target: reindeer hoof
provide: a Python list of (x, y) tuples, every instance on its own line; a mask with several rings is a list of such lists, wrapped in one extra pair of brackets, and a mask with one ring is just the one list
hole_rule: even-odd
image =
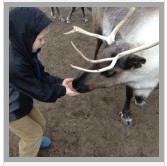
[(124, 126), (129, 127), (133, 126), (133, 119), (129, 117), (124, 117), (122, 113), (121, 114), (121, 119)]
[(83, 21), (87, 22), (89, 20), (85, 17), (83, 17)]
[(147, 104), (143, 99), (143, 101), (139, 103), (139, 101), (138, 103), (136, 99), (135, 101), (134, 101), (136, 106), (145, 110), (147, 108)]
[(67, 23), (71, 23), (71, 20), (67, 18), (66, 21)]
[(54, 19), (58, 18), (56, 17), (58, 16), (52, 15), (50, 16)]

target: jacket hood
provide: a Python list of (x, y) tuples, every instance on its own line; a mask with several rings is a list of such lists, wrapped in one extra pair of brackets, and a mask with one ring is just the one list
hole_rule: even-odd
[(9, 12), (9, 38), (12, 45), (14, 51), (16, 51), (23, 56), (31, 56), (32, 54), (32, 46), (36, 38), (40, 32), (52, 22), (52, 20), (46, 16), (43, 12), (36, 8), (28, 7), (19, 7), (21, 8), (16, 8)]

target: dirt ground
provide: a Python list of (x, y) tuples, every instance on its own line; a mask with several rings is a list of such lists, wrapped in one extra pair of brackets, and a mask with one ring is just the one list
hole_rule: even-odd
[[(34, 101), (36, 106), (42, 113), (46, 119), (47, 123), (45, 134), (51, 138), (52, 142), (51, 148), (44, 150), (40, 150), (39, 155), (41, 157), (159, 157), (159, 90), (158, 88), (154, 90), (147, 100), (148, 107), (145, 111), (138, 108), (132, 102), (131, 105), (132, 115), (135, 123), (133, 127), (126, 128), (122, 125), (119, 113), (122, 110), (125, 98), (125, 86), (117, 86), (106, 89), (101, 89), (90, 92), (91, 93), (81, 94), (76, 97), (70, 97), (66, 96), (60, 99), (55, 103), (43, 103), (38, 101)], [(52, 30), (46, 39), (46, 43), (42, 49), (42, 53), (39, 57), (48, 72), (61, 78), (76, 77), (80, 72), (70, 67), (71, 64), (88, 67), (89, 63), (82, 59), (74, 49), (70, 43), (71, 39), (87, 57), (93, 58), (96, 39), (78, 33), (71, 35), (64, 35), (63, 33), (67, 32), (73, 28), (73, 25), (79, 26), (86, 30), (93, 32), (92, 20), (90, 11), (86, 9), (86, 15), (89, 20), (88, 22), (82, 21), (82, 16), (80, 8), (77, 8), (75, 13), (73, 15), (71, 24), (66, 24), (68, 23), (58, 21), (57, 19), (53, 20), (56, 23)], [(9, 135), (9, 156), (14, 157), (18, 156), (18, 144), (19, 138), (10, 132)], [(67, 16), (70, 8), (62, 8), (61, 10), (64, 16)], [(50, 8), (39, 8), (43, 11), (50, 17)]]

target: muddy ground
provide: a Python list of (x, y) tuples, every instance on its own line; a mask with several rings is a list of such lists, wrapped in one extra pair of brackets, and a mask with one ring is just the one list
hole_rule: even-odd
[[(159, 90), (158, 88), (154, 90), (147, 100), (148, 107), (145, 111), (138, 108), (132, 103), (131, 105), (132, 115), (135, 123), (133, 127), (128, 128), (123, 126), (119, 114), (121, 110), (122, 110), (125, 98), (125, 86), (119, 84), (119, 86), (103, 89), (96, 90), (86, 94), (82, 94), (76, 97), (70, 97), (66, 96), (60, 99), (55, 103), (43, 103), (38, 101), (34, 101), (36, 106), (42, 113), (46, 119), (47, 123), (45, 134), (52, 139), (52, 145), (50, 149), (46, 150), (40, 150), (39, 156), (44, 157), (159, 157)], [(70, 42), (72, 40), (78, 47), (78, 48), (92, 59), (95, 48), (96, 39), (78, 33), (71, 35), (63, 35), (63, 33), (72, 29), (73, 25), (76, 25), (93, 32), (91, 13), (89, 10), (86, 10), (86, 15), (90, 21), (86, 22), (82, 21), (81, 11), (78, 7), (73, 15), (71, 24), (66, 24), (68, 23), (58, 21), (57, 19), (53, 20), (55, 24), (52, 28), (52, 30), (46, 39), (47, 41), (45, 45), (42, 49), (40, 59), (46, 68), (46, 71), (52, 74), (63, 78), (70, 77), (76, 77), (80, 72), (70, 67), (71, 64), (88, 67), (89, 63), (84, 61), (73, 48)], [(19, 138), (10, 132), (9, 135), (9, 156), (14, 157), (18, 156), (18, 144)], [(67, 16), (70, 8), (62, 8), (62, 12), (64, 16)], [(42, 10), (50, 17), (50, 8), (39, 8)]]

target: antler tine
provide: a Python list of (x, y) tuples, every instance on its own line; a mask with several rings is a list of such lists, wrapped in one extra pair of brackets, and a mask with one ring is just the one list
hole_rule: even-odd
[(101, 69), (93, 70), (86, 69), (72, 65), (70, 66), (73, 68), (83, 71), (93, 73), (98, 73), (106, 71), (112, 69), (115, 65), (117, 61), (118, 57), (114, 57), (112, 63), (108, 66)]
[(149, 43), (135, 48), (128, 50), (118, 54), (116, 54), (120, 56), (119, 57), (118, 59), (119, 59), (127, 55), (135, 53), (141, 51), (151, 48), (159, 44), (159, 41), (156, 41)]
[(71, 43), (74, 48), (81, 56), (83, 58), (87, 61), (93, 63), (99, 63), (109, 61), (111, 61), (115, 58), (109, 58), (94, 60), (88, 59), (81, 51), (77, 49), (73, 42), (71, 40)]
[(92, 33), (89, 32), (77, 26), (73, 26), (73, 30), (70, 31), (63, 34), (72, 34), (76, 32), (87, 35), (87, 36), (91, 36), (97, 38), (98, 38), (107, 42), (109, 46), (110, 45), (115, 41), (115, 37), (118, 31), (124, 24), (128, 19), (134, 12), (136, 9), (136, 7), (131, 7), (129, 10), (129, 11), (122, 21), (116, 26), (109, 36), (103, 36), (98, 34)]
[[(125, 56), (131, 54), (141, 51), (142, 51), (149, 48), (153, 47), (159, 44), (159, 41), (157, 41), (147, 44), (131, 49), (118, 54), (113, 58), (112, 57), (112, 61), (110, 65), (101, 69), (93, 70), (86, 69), (79, 67), (71, 65), (73, 68), (83, 71), (93, 73), (98, 73), (102, 72), (107, 71), (113, 68), (116, 63), (119, 58), (120, 60), (120, 58)], [(103, 60), (102, 58), (101, 60)]]
[(89, 32), (77, 26), (73, 26), (73, 30), (72, 30), (68, 32), (64, 33), (65, 35), (75, 33), (76, 32), (87, 35), (88, 36), (90, 36), (101, 39), (102, 40), (104, 40), (108, 42), (108, 37), (104, 36)]
[(134, 12), (137, 8), (135, 7), (131, 7), (128, 12), (127, 14), (123, 19), (114, 29), (108, 37), (109, 38), (108, 41), (109, 46), (110, 45), (115, 41), (115, 37), (120, 28), (125, 24), (128, 19)]

